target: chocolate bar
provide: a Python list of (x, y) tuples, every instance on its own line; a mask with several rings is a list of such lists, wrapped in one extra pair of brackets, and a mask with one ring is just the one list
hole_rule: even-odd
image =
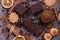
[(39, 37), (43, 30), (43, 28), (37, 24), (28, 19), (29, 20), (25, 20), (24, 19), (23, 24), (34, 36)]
[(15, 6), (14, 11), (16, 11), (19, 15), (23, 15), (26, 11), (26, 9), (23, 5), (19, 3), (19, 4)]
[(35, 4), (29, 6), (33, 14), (40, 11), (44, 9), (43, 4), (39, 2)]

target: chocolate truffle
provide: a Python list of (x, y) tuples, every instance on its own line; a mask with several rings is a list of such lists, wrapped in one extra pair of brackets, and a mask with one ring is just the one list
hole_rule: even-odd
[(41, 20), (45, 23), (47, 23), (53, 21), (53, 14), (51, 10), (50, 9), (46, 9), (42, 12), (41, 16)]

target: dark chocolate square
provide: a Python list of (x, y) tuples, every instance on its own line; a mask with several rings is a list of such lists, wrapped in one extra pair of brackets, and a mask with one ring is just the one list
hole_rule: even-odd
[(14, 11), (16, 11), (19, 15), (23, 15), (24, 13), (25, 11), (26, 13), (26, 8), (21, 4), (20, 3), (17, 5), (16, 6), (14, 9)]
[(37, 24), (29, 20), (24, 20), (23, 23), (24, 27), (28, 29), (26, 30), (29, 30), (34, 36), (39, 37), (41, 34), (43, 30), (42, 26), (40, 26)]
[(29, 6), (33, 14), (34, 13), (35, 13), (40, 11), (44, 9), (43, 4), (39, 2), (35, 4)]

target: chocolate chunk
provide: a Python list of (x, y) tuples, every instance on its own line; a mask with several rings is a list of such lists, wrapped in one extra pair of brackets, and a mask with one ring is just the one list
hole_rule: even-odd
[(26, 8), (21, 4), (19, 3), (14, 9), (19, 15), (23, 15), (24, 13), (25, 11), (26, 13)]
[(35, 13), (40, 11), (44, 9), (43, 4), (39, 2), (38, 3), (31, 5), (30, 4), (30, 8), (33, 14), (34, 13)]
[(32, 38), (30, 34), (27, 33), (22, 36), (24, 36), (26, 40), (31, 40), (31, 38)]
[(25, 26), (33, 35), (37, 37), (40, 36), (41, 32), (42, 34), (43, 28), (42, 27), (28, 19), (29, 20), (25, 20), (23, 21), (23, 25), (25, 25)]

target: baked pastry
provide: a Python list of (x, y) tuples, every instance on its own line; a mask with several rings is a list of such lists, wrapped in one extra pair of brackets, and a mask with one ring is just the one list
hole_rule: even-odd
[(52, 36), (50, 33), (46, 33), (45, 35), (44, 33), (44, 39), (47, 40), (51, 40)]
[(16, 12), (11, 12), (11, 15), (10, 13), (8, 18), (10, 22), (14, 23), (18, 22), (19, 19), (18, 14), (14, 13)]
[(56, 0), (44, 0), (45, 5), (49, 6), (53, 6), (56, 2)]
[(25, 38), (23, 36), (19, 35), (17, 36), (12, 40), (25, 40)]
[(58, 34), (58, 30), (55, 28), (51, 28), (50, 33), (50, 34), (54, 36)]
[(2, 0), (2, 5), (4, 8), (8, 8), (12, 7), (13, 4), (13, 0)]
[(41, 17), (42, 22), (47, 23), (53, 21), (53, 15), (51, 10), (50, 9), (46, 9), (42, 12)]

